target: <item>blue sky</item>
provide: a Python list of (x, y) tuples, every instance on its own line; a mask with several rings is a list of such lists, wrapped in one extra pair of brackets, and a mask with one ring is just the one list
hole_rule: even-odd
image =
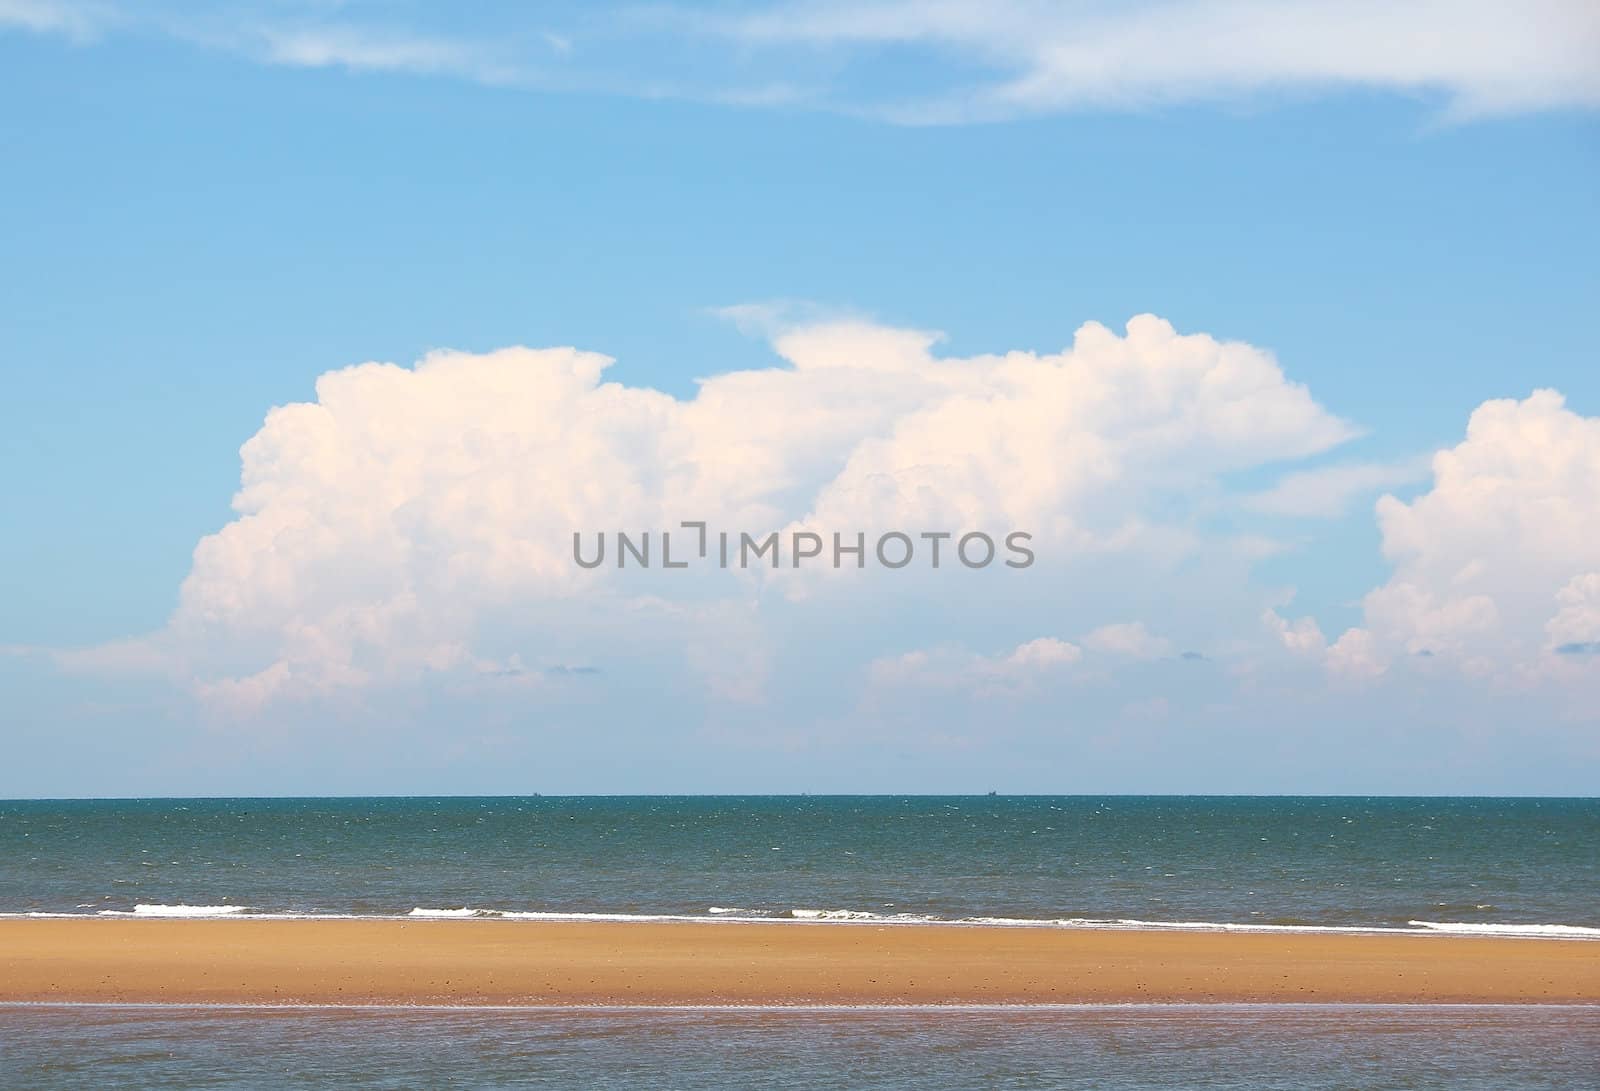
[[(1358, 437), (1318, 450), (1226, 465), (1204, 483), (1220, 497), (1258, 494), (1289, 473), (1331, 465), (1374, 466), (1373, 485), (1340, 497), (1332, 517), (1281, 516), (1211, 501), (1195, 523), (1211, 535), (1268, 535), (1280, 546), (1230, 578), (1262, 601), (1293, 587), (1285, 618), (1314, 617), (1331, 647), (1345, 630), (1377, 631), (1361, 600), (1393, 576), (1372, 502), (1386, 490), (1407, 501), (1430, 490), (1426, 456), (1459, 443), (1480, 404), (1556, 388), (1580, 421), (1600, 415), (1593, 321), (1600, 298), (1597, 91), (1561, 66), (1596, 31), (1579, 6), (1542, 6), (1509, 71), (1481, 66), (1480, 25), (1428, 27), (1426, 12), (1395, 17), (1394, 39), (1432, 29), (1443, 67), (1418, 72), (1334, 34), (1314, 57), (1280, 27), (1221, 69), (1169, 58), (1131, 76), (1049, 83), (1028, 36), (1119, 49), (1117, 23), (1058, 26), (1029, 4), (999, 8), (1007, 36), (975, 32), (956, 3), (911, 31), (894, 5), (861, 5), (877, 22), (822, 5), (684, 9), (486, 8), (472, 15), (404, 4), (83, 5), (0, 2), (1, 320), (9, 363), (0, 416), (0, 484), (11, 510), (0, 546), (2, 678), (14, 735), (0, 794), (256, 791), (945, 789), (959, 786), (1077, 790), (1577, 790), (1600, 770), (1593, 720), (1572, 719), (1594, 676), (1534, 686), (1384, 677), (1366, 689), (1336, 689), (1315, 715), (1332, 763), (1272, 756), (1287, 697), (1238, 698), (1243, 677), (1295, 691), (1316, 664), (1261, 665), (1244, 646), (1260, 633), (1196, 625), (1198, 603), (1151, 601), (1134, 569), (1091, 589), (1059, 576), (1064, 630), (961, 588), (961, 611), (909, 595), (872, 608), (871, 638), (841, 640), (816, 618), (774, 607), (759, 627), (839, 647), (822, 666), (780, 647), (765, 703), (728, 705), (685, 679), (680, 661), (655, 648), (599, 663), (593, 694), (490, 695), (423, 669), (238, 715), (195, 700), (189, 666), (134, 673), (62, 665), (61, 656), (167, 631), (197, 543), (230, 522), (243, 445), (273, 406), (312, 400), (319, 375), (371, 359), (408, 365), (433, 349), (571, 346), (616, 358), (606, 379), (691, 400), (700, 377), (787, 365), (775, 343), (793, 326), (838, 321), (944, 332), (938, 356), (1062, 351), (1082, 325), (1155, 313), (1179, 331), (1260, 348)], [(869, 665), (938, 644), (996, 661), (1034, 637), (1072, 644), (1103, 626), (1135, 622), (1228, 667), (1199, 682), (1159, 655), (1085, 691), (1043, 688), (998, 710), (981, 696), (810, 708), (814, 694), (856, 688)], [(1337, 740), (1357, 720), (1403, 733), (1420, 706), (1461, 710), (1386, 759), (1355, 760)], [(562, 657), (562, 641), (478, 616), (474, 654)], [(1061, 738), (1063, 707), (1101, 724), (1159, 697), (1161, 726)], [(1551, 571), (1547, 599), (1600, 565), (1581, 543)], [(1163, 734), (1196, 725), (1228, 759), (1197, 763)], [(918, 725), (856, 745), (855, 717)], [(966, 737), (996, 718), (1035, 726), (993, 743)], [(718, 310), (752, 303), (781, 316), (754, 330)], [(1427, 779), (1440, 746), (1466, 755), (1442, 783)], [(393, 732), (404, 755), (370, 765), (370, 739)], [(659, 737), (637, 728), (680, 685)], [(1561, 725), (1529, 747), (1516, 734), (1530, 718)], [(462, 721), (505, 725), (496, 742), (473, 742)], [(1305, 34), (1336, 14), (1309, 4)], [(536, 472), (583, 476), (578, 462)], [(1205, 27), (1208, 4), (1181, 9)]]

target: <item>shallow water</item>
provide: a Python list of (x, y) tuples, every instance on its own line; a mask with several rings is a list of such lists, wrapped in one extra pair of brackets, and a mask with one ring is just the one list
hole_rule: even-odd
[(1600, 1008), (1353, 1006), (1349, 1007), (1147, 1006), (1097, 1008), (922, 1010), (314, 1010), (52, 1007), (0, 1007), (0, 1086), (50, 1090), (96, 1086), (145, 1089), (508, 1087), (661, 1088), (779, 1087), (1095, 1089), (1162, 1091), (1181, 1088), (1452, 1088), (1464, 1090), (1594, 1087), (1600, 1067)]

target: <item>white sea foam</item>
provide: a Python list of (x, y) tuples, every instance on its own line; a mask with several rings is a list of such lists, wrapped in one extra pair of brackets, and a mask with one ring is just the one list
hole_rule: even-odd
[(1411, 926), (1435, 932), (1480, 935), (1532, 936), (1600, 938), (1600, 928), (1573, 925), (1557, 924), (1469, 923), (1433, 922), (1414, 920), (1408, 922)]
[(1109, 928), (1119, 926), (1122, 922), (1107, 920), (1083, 918), (1070, 918), (1044, 919), (981, 916), (960, 919), (958, 923), (980, 926), (1001, 927), (1033, 927), (1046, 926), (1067, 928), (1072, 927), (1096, 927)]
[(126, 915), (156, 917), (216, 917), (237, 915), (249, 912), (249, 907), (234, 905), (141, 904), (136, 904), (131, 914), (118, 913), (114, 911), (102, 911), (102, 915)]
[(791, 917), (798, 920), (829, 921), (869, 921), (890, 919), (871, 912), (840, 909), (794, 908), (789, 911)]
[(471, 918), (500, 916), (499, 912), (466, 908), (433, 908), (413, 907), (407, 915), (413, 917), (440, 918)]
[(695, 915), (541, 911), (519, 911), (482, 908), (437, 908), (416, 907), (409, 911), (406, 917), (437, 919), (477, 919), (578, 922), (590, 921), (631, 922), (688, 921), (704, 921), (708, 918)]
[(0, 912), (0, 919), (33, 917), (66, 918), (98, 917), (195, 918), (247, 918), (252, 920), (341, 919), (471, 919), (508, 921), (593, 922), (669, 922), (734, 924), (785, 923), (799, 925), (934, 925), (983, 927), (1303, 934), (1356, 934), (1469, 935), (1600, 940), (1600, 927), (1554, 923), (1460, 923), (1411, 920), (1407, 926), (1282, 924), (1196, 921), (1166, 921), (1123, 918), (1034, 918), (991, 916), (949, 917), (910, 913), (885, 914), (844, 908), (794, 907), (783, 912), (733, 907), (710, 907), (702, 914), (506, 910), (476, 907), (414, 907), (408, 913), (381, 914), (315, 913), (263, 910), (236, 905), (139, 904), (130, 910), (101, 910), (94, 914), (44, 911)]

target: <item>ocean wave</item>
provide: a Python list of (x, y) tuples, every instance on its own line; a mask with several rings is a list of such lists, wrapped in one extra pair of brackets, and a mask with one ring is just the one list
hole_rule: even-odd
[(1588, 938), (1600, 938), (1600, 928), (1564, 924), (1508, 923), (1459, 923), (1412, 920), (1407, 923), (1414, 927), (1434, 932), (1477, 935), (1538, 936)]
[(495, 911), (466, 908), (433, 908), (413, 907), (407, 916), (443, 919), (475, 918), (484, 917), (495, 917), (503, 915)]
[(224, 904), (225, 905), (151, 904), (141, 903), (135, 905), (131, 913), (109, 910), (100, 911), (99, 915), (187, 918), (232, 916), (250, 912), (250, 907)]
[(685, 914), (641, 914), (594, 912), (536, 911), (501, 910), (485, 908), (438, 908), (414, 907), (404, 916), (408, 918), (437, 919), (476, 919), (575, 922), (593, 921), (620, 922), (704, 921), (709, 918)]
[(1297, 934), (1459, 934), (1600, 939), (1600, 928), (1565, 924), (1460, 924), (1412, 921), (1407, 926), (1283, 924), (1202, 921), (1164, 921), (1129, 918), (1039, 918), (984, 916), (950, 917), (905, 912), (890, 914), (844, 908), (797, 907), (779, 911), (709, 906), (705, 915), (501, 910), (468, 907), (439, 909), (418, 908), (411, 910), (408, 917), (444, 919), (464, 918), (538, 921), (609, 922), (825, 923), (910, 926), (917, 925), (948, 925), (970, 927), (1038, 928), (1105, 930)]
[[(871, 921), (892, 920), (893, 918), (870, 912), (845, 909), (794, 908), (789, 911), (789, 916), (797, 920), (824, 921)], [(934, 918), (921, 918), (926, 921)]]
[(415, 907), (404, 913), (362, 914), (265, 910), (233, 904), (207, 905), (139, 903), (130, 910), (100, 910), (96, 913), (39, 911), (0, 912), (0, 918), (199, 918), (273, 920), (406, 919), (574, 922), (663, 922), (737, 924), (769, 923), (903, 926), (936, 925), (970, 927), (1295, 934), (1365, 934), (1462, 935), (1600, 940), (1600, 927), (1560, 923), (1520, 923), (1408, 921), (1406, 925), (1337, 925), (1253, 923), (1218, 921), (1169, 921), (1128, 918), (967, 916), (952, 917), (904, 912), (890, 914), (844, 908), (795, 907), (781, 910), (713, 906), (700, 913), (650, 913), (516, 910), (485, 907)]

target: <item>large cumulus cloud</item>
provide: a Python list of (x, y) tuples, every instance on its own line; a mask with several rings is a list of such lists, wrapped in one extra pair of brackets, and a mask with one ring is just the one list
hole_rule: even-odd
[(1364, 622), (1324, 650), (1320, 632), (1309, 618), (1291, 624), (1273, 613), (1267, 622), (1293, 650), (1326, 654), (1334, 671), (1357, 678), (1378, 676), (1405, 662), (1418, 670), (1452, 673), (1498, 689), (1526, 689), (1560, 682), (1592, 687), (1600, 675), (1600, 553), (1600, 420), (1573, 412), (1556, 391), (1540, 390), (1523, 400), (1503, 399), (1485, 402), (1471, 416), (1463, 441), (1433, 457), (1431, 487), (1409, 502), (1385, 495), (1376, 507), (1383, 554), (1393, 569), (1387, 581), (1362, 599)]
[[(1313, 617), (1281, 617), (1277, 589), (1256, 584), (1251, 564), (1286, 545), (1214, 514), (1253, 512), (1252, 492), (1232, 489), (1283, 463), (1277, 493), (1315, 476), (1295, 463), (1336, 447), (1357, 433), (1287, 378), (1270, 353), (1136, 316), (1121, 333), (1089, 323), (1062, 352), (944, 356), (936, 332), (823, 320), (770, 332), (778, 363), (708, 377), (688, 399), (604, 380), (608, 357), (571, 348), (433, 353), (411, 367), (369, 362), (321, 376), (314, 400), (275, 408), (244, 447), (235, 519), (198, 543), (174, 613), (157, 633), (67, 656), (78, 668), (164, 674), (210, 709), (251, 715), (291, 701), (349, 701), (442, 679), (457, 690), (513, 690), (531, 707), (578, 684), (637, 694), (693, 693), (705, 709), (758, 705), (775, 695), (788, 710), (834, 693), (833, 725), (919, 708), (915, 722), (1003, 696), (1012, 710), (1060, 698), (1062, 686), (1100, 686), (1116, 702), (1118, 675), (1159, 690), (1168, 668), (1191, 680), (1204, 662), (1260, 688), (1275, 647), (1325, 666), (1335, 689), (1403, 675), (1450, 692), (1464, 683), (1502, 693), (1555, 692), (1580, 712), (1600, 673), (1600, 421), (1572, 412), (1555, 392), (1483, 403), (1460, 443), (1433, 456), (1427, 488), (1409, 501), (1385, 496), (1375, 509), (1390, 576), (1361, 599), (1362, 621), (1332, 640)], [(572, 563), (572, 533), (662, 531), (689, 518), (732, 531), (1028, 530), (1039, 562), (1023, 575), (806, 569), (591, 571)]]
[[(603, 380), (607, 357), (569, 348), (434, 353), (410, 367), (370, 362), (321, 376), (314, 401), (275, 408), (245, 447), (235, 520), (200, 542), (174, 614), (158, 634), (86, 655), (87, 661), (157, 664), (207, 700), (246, 708), (286, 698), (346, 693), (437, 675), (540, 678), (599, 647), (674, 655), (734, 692), (760, 679), (787, 620), (768, 592), (793, 573), (625, 574), (572, 564), (572, 532), (660, 530), (694, 518), (733, 530), (1025, 529), (1034, 534), (1044, 569), (1095, 553), (1163, 558), (1210, 548), (1174, 500), (1217, 491), (1227, 473), (1324, 451), (1355, 432), (1321, 407), (1260, 348), (1177, 331), (1159, 318), (1140, 315), (1121, 333), (1090, 323), (1063, 352), (940, 356), (936, 334), (856, 322), (820, 322), (776, 332), (772, 345), (784, 363), (712, 376), (687, 400)], [(833, 609), (858, 610), (888, 582), (862, 579)], [(971, 600), (969, 621), (983, 621), (984, 601)], [(902, 649), (886, 635), (882, 655)]]

